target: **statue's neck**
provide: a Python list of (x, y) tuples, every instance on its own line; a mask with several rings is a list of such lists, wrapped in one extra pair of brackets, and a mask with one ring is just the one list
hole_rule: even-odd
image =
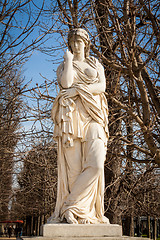
[(84, 55), (85, 54), (82, 53), (78, 54), (74, 55), (74, 56), (73, 60), (79, 62), (77, 61), (82, 62), (86, 59), (85, 58)]

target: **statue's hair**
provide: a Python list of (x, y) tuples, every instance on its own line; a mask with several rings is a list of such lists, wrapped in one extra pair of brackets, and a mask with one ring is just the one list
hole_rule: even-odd
[(85, 44), (85, 57), (89, 57), (90, 45), (90, 41), (89, 36), (86, 30), (85, 30), (81, 28), (77, 28), (73, 29), (69, 32), (68, 37), (68, 47), (71, 52), (72, 52), (72, 47), (71, 49), (70, 41), (73, 36), (80, 36), (84, 42)]

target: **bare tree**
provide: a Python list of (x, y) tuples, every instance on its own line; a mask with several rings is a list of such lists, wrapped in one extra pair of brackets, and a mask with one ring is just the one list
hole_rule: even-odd
[[(57, 155), (56, 146), (53, 142), (51, 143), (42, 139), (42, 142), (38, 144), (32, 144), (33, 146), (23, 160), (24, 164), (21, 172), (18, 177), (19, 188), (16, 189), (14, 198), (15, 198), (13, 205), (12, 203), (12, 208), (13, 216), (18, 216), (27, 221), (27, 225), (25, 230), (27, 235), (32, 235), (35, 230), (39, 236), (39, 229), (41, 224), (45, 223), (47, 218), (51, 215), (55, 206), (56, 197), (57, 179)], [(34, 221), (36, 220), (38, 225), (36, 227)], [(27, 229), (29, 225), (29, 230)]]
[[(116, 79), (117, 85), (113, 84), (108, 88), (107, 97), (112, 100), (115, 105), (110, 105), (110, 107), (114, 109), (117, 104), (116, 111), (121, 110), (122, 131), (113, 138), (121, 140), (128, 146), (119, 152), (120, 157), (127, 159), (125, 171), (125, 184), (127, 187), (127, 195), (132, 189), (132, 184), (135, 183), (135, 177), (133, 173), (137, 175), (134, 169), (133, 162), (139, 161), (139, 163), (150, 161), (159, 163), (159, 142), (158, 138), (159, 134), (159, 125), (158, 108), (154, 106), (159, 100), (158, 97), (158, 74), (157, 67), (158, 58), (156, 57), (153, 59), (150, 55), (158, 56), (159, 53), (158, 42), (154, 27), (158, 32), (158, 25), (151, 24), (151, 18), (141, 26), (141, 22), (142, 14), (146, 17), (147, 7), (157, 23), (158, 23), (158, 12), (159, 6), (155, 5), (151, 2), (141, 2), (125, 1), (121, 2), (117, 1), (97, 1), (94, 7), (96, 9), (98, 3), (103, 9), (103, 14), (97, 16), (99, 22), (102, 23), (106, 20), (107, 24), (101, 24), (101, 29), (100, 36), (103, 36), (103, 43), (101, 40), (103, 52), (98, 56), (101, 56), (104, 63), (108, 64), (114, 71), (118, 71), (120, 73), (120, 77)], [(133, 198), (126, 205), (129, 210), (126, 214), (129, 225), (127, 232), (127, 235), (133, 235), (133, 218), (135, 215), (135, 209)], [(112, 59), (106, 57), (104, 53), (108, 52), (112, 54)], [(120, 189), (123, 184), (123, 178), (121, 178)], [(112, 35), (112, 40), (111, 44), (107, 44), (111, 38)], [(117, 90), (121, 93), (117, 95)]]
[[(0, 209), (1, 219), (9, 218), (9, 209), (11, 205), (12, 187), (16, 159), (18, 154), (15, 150), (17, 143), (20, 138), (20, 134), (18, 133), (20, 126), (20, 121), (25, 118), (25, 108), (22, 103), (22, 93), (26, 92), (26, 86), (22, 81), (22, 75), (21, 70), (22, 66), (29, 58), (34, 50), (40, 46), (45, 40), (47, 32), (41, 31), (41, 27), (39, 23), (40, 16), (42, 15), (42, 10), (44, 7), (44, 1), (39, 1), (37, 6), (34, 1), (29, 0), (21, 1), (16, 1), (4, 0), (0, 2), (0, 24), (1, 28), (0, 37), (0, 110), (0, 168), (1, 174), (0, 187), (1, 191), (0, 202)], [(23, 110), (23, 116), (21, 115)]]
[[(57, 40), (57, 48), (52, 46), (41, 49), (45, 53), (52, 56), (54, 61), (61, 61), (61, 53), (57, 56), (58, 50), (67, 48), (67, 32), (74, 27), (83, 27), (88, 30), (91, 40), (91, 54), (97, 56), (104, 65), (106, 73), (106, 81), (107, 85), (106, 94), (109, 103), (110, 119), (110, 138), (108, 146), (108, 151), (105, 169), (106, 181), (106, 196), (105, 200), (106, 214), (109, 215), (112, 222), (120, 222), (122, 217), (128, 217), (129, 227), (125, 230), (127, 235), (133, 235), (133, 220), (136, 215), (145, 214), (149, 213), (155, 216), (158, 208), (159, 201), (157, 197), (159, 194), (159, 188), (156, 168), (160, 162), (159, 143), (159, 105), (159, 35), (159, 17), (158, 13), (160, 5), (157, 1), (141, 0), (137, 1), (127, 0), (122, 1), (110, 0), (83, 1), (73, 0), (58, 0), (49, 5), (49, 9), (45, 11), (45, 16), (49, 17), (51, 21), (47, 26), (43, 24), (44, 30), (46, 31)], [(30, 97), (34, 98), (37, 102), (37, 106), (28, 108), (32, 113), (32, 120), (40, 122), (41, 129), (38, 130), (51, 136), (52, 127), (49, 121), (52, 102), (54, 98), (52, 90), (57, 87), (55, 79), (50, 80), (46, 79), (43, 84), (32, 89)], [(35, 133), (35, 137), (39, 138), (39, 135)], [(49, 28), (54, 25), (54, 29)], [(37, 179), (33, 179), (36, 184)], [(60, 40), (58, 41), (57, 33)]]
[[(83, 27), (87, 29), (90, 34), (92, 43), (91, 48), (91, 54), (96, 56), (102, 61), (106, 71), (107, 88), (106, 93), (109, 102), (110, 118), (110, 140), (106, 165), (107, 191), (113, 193), (106, 200), (106, 209), (109, 214), (113, 213), (110, 218), (116, 223), (122, 212), (118, 206), (122, 200), (121, 194), (124, 184), (127, 186), (126, 195), (132, 190), (132, 186), (138, 178), (138, 168), (142, 172), (142, 176), (144, 176), (143, 168), (147, 172), (144, 163), (149, 164), (154, 174), (156, 165), (160, 162), (159, 149), (159, 89), (158, 85), (159, 77), (159, 26), (159, 17), (158, 13), (160, 5), (149, 0), (143, 1), (112, 1), (108, 0), (86, 1), (81, 2), (68, 0), (68, 1), (58, 0), (52, 6), (52, 12), (53, 22), (55, 19), (57, 26), (57, 32), (64, 41), (64, 45), (58, 45), (64, 48), (67, 46), (66, 38), (68, 30), (77, 27)], [(46, 54), (52, 54), (57, 50), (49, 48)], [(131, 206), (127, 205), (134, 213), (134, 201)], [(142, 165), (137, 168), (137, 163)], [(57, 10), (55, 15), (54, 9)], [(38, 95), (43, 97), (41, 93)]]
[(12, 187), (12, 177), (14, 166), (14, 151), (19, 138), (19, 135), (17, 131), (19, 129), (20, 119), (22, 115), (21, 113), (22, 107), (22, 101), (19, 95), (19, 91), (21, 90), (21, 79), (20, 75), (15, 68), (11, 70), (13, 71), (8, 72), (6, 76), (0, 79), (0, 90), (1, 94), (0, 101), (0, 170), (1, 174), (0, 185), (0, 189), (1, 193), (0, 198), (0, 218), (5, 219), (9, 217), (9, 204), (11, 199)]
[[(0, 38), (0, 54), (1, 60), (0, 77), (5, 76), (6, 72), (16, 65), (20, 65), (28, 59), (30, 55), (32, 50), (39, 46), (39, 45), (47, 34), (46, 32), (42, 32), (38, 21), (42, 13), (42, 10), (44, 6), (44, 1), (42, 0), (38, 6), (33, 1), (29, 0), (21, 1), (16, 1), (5, 0), (1, 1), (0, 16), (1, 31)], [(33, 33), (35, 37), (33, 39)], [(36, 33), (35, 31), (36, 28)]]

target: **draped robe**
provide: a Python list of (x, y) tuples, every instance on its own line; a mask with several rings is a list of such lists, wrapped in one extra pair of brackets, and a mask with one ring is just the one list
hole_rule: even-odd
[[(51, 115), (55, 125), (54, 128), (54, 138), (58, 143), (58, 175), (57, 198), (55, 210), (53, 216), (51, 216), (50, 221), (62, 221), (65, 215), (65, 211), (70, 210), (74, 215), (76, 219), (88, 219), (90, 223), (102, 223), (106, 222), (109, 223), (108, 219), (104, 217), (104, 161), (109, 133), (108, 132), (108, 107), (106, 98), (104, 94), (105, 93), (95, 94), (90, 93), (88, 88), (89, 84), (99, 83), (99, 73), (101, 64), (94, 57), (90, 57), (85, 59), (90, 67), (96, 71), (96, 76), (88, 76), (77, 64), (73, 63), (74, 73), (74, 82), (71, 87), (76, 89), (78, 95), (71, 98), (67, 98), (64, 96), (64, 92), (60, 84), (60, 78), (63, 71), (63, 62), (58, 68), (57, 73), (58, 81), (61, 89), (53, 104)], [(86, 170), (93, 167), (98, 164), (94, 162), (95, 155), (100, 154), (99, 157), (103, 154), (102, 159), (98, 160), (100, 164), (101, 171), (86, 182), (84, 182), (82, 176)], [(74, 159), (71, 162), (72, 154), (72, 150), (79, 152), (80, 157), (76, 156), (75, 163), (78, 161), (77, 166), (74, 166)], [(72, 181), (71, 177), (74, 173), (74, 169), (77, 167), (76, 174)], [(70, 152), (69, 157), (65, 152)], [(101, 147), (103, 153), (99, 152)], [(70, 162), (73, 166), (69, 166)], [(72, 189), (74, 189), (74, 193), (72, 193)], [(77, 181), (81, 178), (80, 182)]]

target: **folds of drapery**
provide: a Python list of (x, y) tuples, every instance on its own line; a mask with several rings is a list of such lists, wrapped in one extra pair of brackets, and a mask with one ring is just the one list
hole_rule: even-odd
[[(54, 137), (58, 142), (58, 182), (57, 197), (56, 206), (53, 219), (59, 219), (61, 210), (66, 199), (69, 194), (68, 182), (66, 165), (65, 158), (63, 150), (63, 146), (73, 146), (74, 142), (74, 135), (73, 112), (76, 108), (75, 100), (70, 98), (65, 99), (63, 92), (64, 91), (60, 92), (53, 104), (52, 113), (52, 118), (55, 124), (54, 131)], [(88, 92), (87, 86), (82, 85), (78, 84), (74, 86), (78, 93), (78, 97), (81, 101), (86, 111), (91, 118), (93, 120), (99, 124), (103, 127), (106, 133), (106, 138), (108, 138), (108, 108), (107, 101), (103, 93), (100, 95), (101, 103), (101, 109), (95, 100), (93, 95)], [(100, 216), (102, 219), (103, 213), (102, 215), (103, 209), (103, 186), (104, 182), (103, 171), (102, 175), (98, 177), (97, 182), (93, 183), (97, 186), (91, 188), (90, 194), (93, 195), (98, 196), (96, 200), (97, 202), (96, 206), (99, 207), (98, 213), (102, 216)], [(78, 212), (84, 213), (83, 212), (82, 206), (79, 206), (77, 202), (77, 205), (72, 209), (73, 213), (78, 215)], [(76, 122), (79, 126), (76, 127), (79, 129), (78, 134), (78, 138), (83, 139), (83, 129), (80, 123)], [(96, 223), (98, 220), (93, 218), (94, 213), (92, 212), (87, 213), (89, 214), (85, 213), (90, 218), (90, 222)], [(84, 199), (85, 202), (89, 201), (89, 196), (87, 195)], [(95, 195), (92, 191), (99, 191), (99, 193)], [(91, 209), (94, 211), (94, 208)]]
[[(108, 107), (107, 100), (104, 93), (98, 94), (98, 103), (96, 96), (89, 92), (88, 85), (98, 81), (98, 74), (96, 79), (91, 79), (87, 77), (79, 67), (74, 64), (74, 69), (76, 70), (76, 74), (77, 81), (72, 86), (72, 88), (75, 88), (78, 94), (76, 97), (70, 98), (66, 98), (63, 90), (60, 90), (58, 95), (54, 101), (52, 109), (51, 116), (54, 122), (54, 132), (53, 136), (58, 142), (58, 175), (57, 198), (56, 205), (54, 215), (48, 220), (55, 221), (61, 221), (63, 217), (62, 209), (66, 200), (70, 193), (69, 191), (67, 171), (66, 161), (64, 153), (64, 147), (74, 147), (74, 139), (79, 139), (84, 142), (89, 140), (84, 138), (86, 133), (84, 130), (86, 125), (90, 126), (90, 123), (93, 122), (97, 123), (100, 127), (101, 131), (105, 134), (106, 141), (104, 140), (105, 145), (109, 136), (108, 127)], [(102, 170), (102, 174), (98, 177), (94, 179), (93, 185), (86, 195), (84, 193), (83, 198), (80, 202), (76, 202), (72, 207), (72, 212), (77, 216), (81, 217), (81, 213), (85, 217), (90, 219), (90, 223), (96, 223), (97, 219), (94, 212), (95, 208), (92, 206), (89, 208), (93, 210), (86, 212), (87, 207), (83, 210), (83, 201), (87, 204), (92, 198), (91, 205), (96, 203), (97, 212), (97, 216), (100, 222), (106, 222), (101, 218), (105, 218), (103, 215), (103, 206), (104, 174)], [(96, 60), (91, 58), (87, 59), (88, 64), (92, 67), (96, 69), (98, 65)], [(61, 74), (61, 70), (63, 70), (63, 63), (58, 70), (59, 77)], [(83, 126), (83, 121), (81, 121), (83, 112), (86, 117), (83, 118), (85, 122)], [(79, 111), (77, 109), (80, 102)], [(67, 209), (67, 205), (65, 209)], [(92, 197), (91, 199), (90, 194)]]
[[(64, 95), (63, 91), (60, 91), (53, 104), (51, 115), (53, 120), (55, 124), (54, 129), (54, 138), (62, 137), (62, 144), (68, 145), (69, 146), (73, 146), (73, 140), (75, 132), (73, 121), (74, 121), (73, 117), (73, 113), (76, 109), (76, 105), (74, 99), (69, 98), (65, 98)], [(83, 106), (90, 117), (96, 122), (103, 126), (107, 135), (108, 136), (109, 136), (108, 127), (108, 108), (107, 101), (103, 93), (100, 94), (101, 107), (99, 106), (94, 98), (93, 94), (89, 92), (87, 87), (82, 84), (76, 84), (72, 86), (77, 89), (78, 95), (78, 99), (79, 97), (81, 101), (83, 105)], [(78, 133), (77, 137), (79, 138), (83, 138), (83, 131), (81, 123), (79, 121), (80, 118), (77, 117), (77, 125)]]

